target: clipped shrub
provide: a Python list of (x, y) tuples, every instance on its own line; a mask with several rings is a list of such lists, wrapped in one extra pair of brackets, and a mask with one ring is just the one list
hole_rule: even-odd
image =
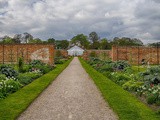
[(15, 69), (7, 65), (1, 65), (0, 68), (0, 73), (5, 75), (5, 76), (9, 78), (14, 77), (15, 79), (18, 75), (18, 72), (14, 70)]

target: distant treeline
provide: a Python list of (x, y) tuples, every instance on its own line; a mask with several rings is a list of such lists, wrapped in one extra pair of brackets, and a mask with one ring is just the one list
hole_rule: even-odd
[[(142, 46), (144, 45), (142, 41), (136, 38), (121, 37), (123, 38), (116, 37), (111, 40), (110, 40), (106, 38), (100, 38), (96, 32), (91, 32), (88, 36), (83, 34), (79, 34), (73, 37), (70, 41), (68, 40), (56, 40), (53, 38), (49, 38), (46, 40), (42, 40), (39, 38), (35, 38), (30, 34), (26, 32), (27, 33), (19, 34), (15, 34), (13, 38), (8, 36), (3, 36), (5, 37), (1, 38), (0, 44), (5, 44), (24, 43), (44, 43), (55, 44), (57, 49), (66, 49), (72, 46), (76, 45), (81, 47), (85, 49), (111, 49), (112, 45), (125, 46)], [(154, 43), (148, 45), (150, 46), (160, 46), (160, 41), (159, 43)]]

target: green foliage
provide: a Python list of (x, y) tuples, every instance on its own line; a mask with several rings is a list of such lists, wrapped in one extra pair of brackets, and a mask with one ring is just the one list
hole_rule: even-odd
[(142, 46), (143, 44), (143, 42), (141, 40), (134, 38), (133, 39), (125, 37), (120, 38), (116, 37), (115, 37), (111, 43), (113, 45), (126, 46)]
[(71, 39), (71, 44), (77, 45), (83, 47), (87, 49), (89, 46), (89, 42), (87, 36), (86, 36), (83, 34), (79, 34), (75, 36)]
[(46, 73), (53, 69), (53, 67), (49, 66), (51, 65), (46, 64), (39, 60), (33, 60), (30, 64), (30, 70), (28, 71), (32, 72), (45, 74)]
[(148, 104), (152, 104), (156, 102), (157, 98), (157, 96), (156, 96), (152, 94), (153, 95), (148, 96), (147, 98), (147, 102)]
[(0, 74), (0, 80), (5, 80), (6, 78), (7, 77), (3, 74)]
[(157, 85), (160, 84), (160, 67), (158, 66), (154, 67), (152, 67), (148, 69), (144, 72), (141, 73), (142, 78), (143, 76), (143, 81), (145, 81), (145, 84), (153, 84)]
[(51, 43), (54, 44), (55, 43), (55, 39), (53, 38), (49, 38), (47, 41), (47, 43)]
[(81, 59), (80, 60), (82, 65), (85, 69), (86, 71), (94, 81), (94, 82), (97, 86), (101, 92), (103, 96), (107, 103), (109, 103), (110, 107), (118, 114), (119, 118), (119, 120), (159, 120), (160, 118), (160, 116), (154, 112), (154, 111), (149, 108), (144, 104), (140, 102), (137, 98), (128, 92), (124, 90), (119, 86), (117, 85), (106, 77), (97, 71), (87, 64)]
[(129, 91), (133, 91), (136, 92), (138, 88), (139, 88), (145, 83), (142, 82), (131, 80), (129, 81), (128, 81), (122, 85), (122, 88)]
[(34, 99), (36, 99), (39, 94), (50, 84), (51, 84), (54, 79), (67, 67), (71, 60), (68, 61), (62, 65), (57, 65), (56, 69), (35, 80), (30, 84), (17, 91), (16, 93), (9, 95), (6, 99), (2, 100), (0, 100), (0, 106), (1, 104), (0, 111), (0, 120), (13, 120), (17, 118), (31, 103)]
[(122, 73), (114, 72), (110, 74), (113, 75), (111, 77), (112, 81), (113, 81), (119, 85), (122, 85), (128, 81), (131, 80), (130, 77), (129, 77), (126, 75)]
[(46, 65), (41, 61), (39, 60), (34, 60), (30, 62), (30, 65), (33, 67), (39, 65), (44, 66), (42, 65)]
[(43, 43), (43, 41), (39, 38), (34, 38), (36, 39), (31, 39), (27, 42), (30, 43)]
[(0, 73), (6, 75), (6, 77), (11, 78), (11, 77), (15, 77), (15, 79), (18, 75), (18, 72), (14, 70), (15, 69), (7, 65), (1, 65), (0, 68)]
[(19, 82), (23, 85), (26, 85), (30, 83), (35, 79), (40, 77), (42, 75), (38, 73), (29, 72), (27, 73), (23, 73), (22, 75), (22, 73), (17, 76), (19, 77), (17, 77)]
[(14, 78), (10, 78), (6, 80), (0, 80), (0, 99), (2, 99), (6, 97), (10, 94), (15, 92), (21, 88), (23, 86)]
[(113, 63), (113, 68), (116, 70), (123, 70), (127, 67), (131, 67), (130, 66), (127, 61), (119, 60), (121, 61), (117, 61)]
[(100, 44), (100, 49), (104, 50), (105, 49), (111, 49), (112, 46), (111, 45), (107, 39), (106, 38), (102, 38), (104, 39), (101, 39)]
[(24, 60), (21, 56), (18, 60), (18, 71), (21, 72), (25, 72), (23, 70), (24, 64)]
[(56, 47), (56, 49), (67, 49), (69, 45), (69, 41), (67, 40), (57, 40), (55, 41)]
[(97, 42), (99, 39), (99, 37), (97, 33), (93, 31), (93, 32), (90, 33), (89, 36), (90, 41), (93, 43)]
[(89, 55), (89, 57), (94, 58), (98, 57), (97, 56), (97, 55), (95, 51), (92, 51)]
[(102, 72), (107, 72), (105, 71), (111, 72), (115, 71), (114, 70), (112, 66), (112, 64), (104, 64), (104, 65), (100, 67), (99, 71)]
[(62, 58), (63, 57), (61, 51), (60, 50), (56, 50), (55, 57), (56, 58)]

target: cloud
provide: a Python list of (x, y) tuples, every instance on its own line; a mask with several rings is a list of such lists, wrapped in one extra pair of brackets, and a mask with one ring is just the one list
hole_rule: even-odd
[(45, 40), (50, 37), (54, 37), (56, 39), (71, 39), (75, 35), (82, 33), (88, 35), (90, 32), (95, 31), (99, 34), (100, 37), (106, 37), (110, 39), (114, 37), (124, 37), (122, 36), (131, 37), (135, 37), (143, 40), (145, 43), (149, 41), (156, 41), (160, 40), (160, 33), (159, 35), (160, 27), (160, 4), (159, 0), (120, 0), (122, 1), (116, 0), (64, 0), (5, 0), (0, 0), (0, 36), (9, 35), (13, 36), (14, 34), (27, 32), (31, 34), (35, 37), (37, 37)]

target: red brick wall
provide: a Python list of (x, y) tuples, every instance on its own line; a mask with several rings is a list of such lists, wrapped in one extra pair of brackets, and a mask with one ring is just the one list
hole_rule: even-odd
[(106, 57), (111, 58), (111, 50), (87, 50), (85, 51), (84, 52), (84, 53), (82, 57), (87, 60), (91, 53), (91, 52), (95, 52), (96, 56), (101, 56), (99, 55), (106, 54), (103, 56), (108, 56)]
[(66, 58), (68, 57), (68, 53), (67, 50), (62, 49), (58, 50), (60, 49), (56, 49), (55, 52), (56, 54), (56, 51), (60, 51), (63, 57)]
[(38, 59), (43, 61), (44, 62), (49, 64), (52, 65), (54, 64), (54, 45), (48, 44), (6, 44), (4, 45), (0, 45), (0, 63), (16, 63), (18, 61), (19, 57), (23, 57), (25, 61), (25, 63), (27, 63), (32, 60), (34, 59)]
[(152, 47), (143, 47), (141, 46), (137, 47), (139, 46), (133, 47), (135, 46), (131, 47), (113, 46), (112, 49), (112, 59), (113, 61), (120, 60), (126, 60), (130, 62), (128, 63), (135, 64), (141, 64), (143, 58), (144, 60), (145, 58), (145, 62), (149, 62), (151, 64), (159, 64), (160, 60), (160, 48)]

